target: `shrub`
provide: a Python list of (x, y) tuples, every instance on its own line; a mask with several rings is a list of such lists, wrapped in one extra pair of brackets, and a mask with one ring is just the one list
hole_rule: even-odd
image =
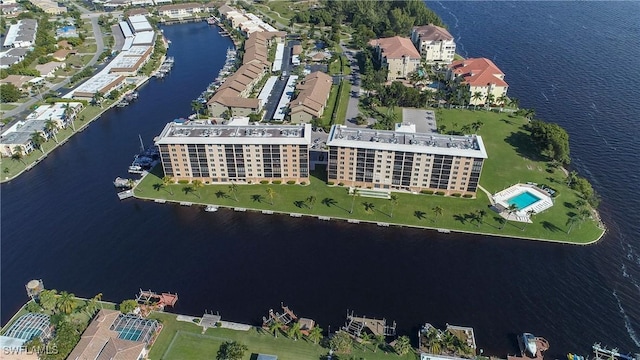
[(330, 181), (327, 183), (327, 184), (331, 186), (334, 185), (334, 182)]
[(463, 198), (471, 198), (474, 196), (471, 194), (465, 194), (464, 193)]
[(267, 184), (270, 182), (267, 180), (263, 180), (259, 182), (261, 183), (259, 184), (264, 184), (262, 185)]
[(306, 185), (306, 183), (307, 182), (304, 181), (300, 182), (300, 185)]
[(180, 184), (187, 184), (190, 182), (187, 180), (181, 179), (183, 180), (178, 180), (177, 183)]
[(435, 192), (432, 190), (421, 190), (420, 193), (425, 194), (431, 195)]
[(338, 183), (338, 186), (344, 186), (344, 184), (345, 183), (342, 182)]
[(278, 185), (282, 183), (281, 180), (275, 180), (271, 183)]
[(444, 196), (445, 194), (445, 192), (443, 191), (438, 191), (434, 193), (436, 194), (434, 195)]
[(460, 197), (463, 195), (459, 193), (454, 193), (452, 194), (451, 195), (451, 196), (456, 197)]
[(290, 185), (296, 184), (296, 181), (294, 180), (290, 180), (286, 182), (289, 186)]

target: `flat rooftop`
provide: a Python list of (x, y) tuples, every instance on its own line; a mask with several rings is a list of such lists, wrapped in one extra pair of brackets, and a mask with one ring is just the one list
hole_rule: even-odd
[(341, 125), (333, 125), (327, 141), (328, 146), (375, 149), (393, 151), (405, 151), (419, 153), (447, 155), (482, 158), (488, 158), (481, 136), (476, 135), (454, 136), (429, 133), (403, 132), (382, 130), (351, 128)]
[(309, 145), (311, 141), (311, 124), (297, 125), (215, 125), (199, 122), (190, 122), (183, 124), (172, 122), (166, 125), (155, 144), (276, 144), (290, 144)]

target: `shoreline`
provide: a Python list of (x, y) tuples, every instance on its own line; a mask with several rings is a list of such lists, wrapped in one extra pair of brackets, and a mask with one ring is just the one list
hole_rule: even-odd
[(138, 200), (149, 201), (160, 204), (171, 204), (188, 207), (195, 206), (205, 207), (210, 205), (236, 212), (244, 212), (249, 211), (266, 215), (288, 215), (293, 218), (300, 218), (304, 217), (313, 218), (324, 221), (339, 220), (344, 221), (350, 224), (357, 224), (364, 223), (381, 227), (400, 227), (436, 231), (443, 234), (447, 234), (451, 233), (498, 237), (558, 244), (585, 246), (592, 245), (600, 241), (608, 231), (607, 229), (601, 229), (602, 231), (596, 239), (583, 243), (522, 236), (503, 234), (488, 233), (486, 232), (444, 228), (406, 224), (395, 222), (385, 222), (333, 216), (326, 216), (315, 214), (296, 213), (277, 210), (268, 210), (245, 207), (238, 207), (200, 202), (190, 202), (157, 198), (144, 196), (136, 193), (134, 186), (133, 191), (133, 197)]

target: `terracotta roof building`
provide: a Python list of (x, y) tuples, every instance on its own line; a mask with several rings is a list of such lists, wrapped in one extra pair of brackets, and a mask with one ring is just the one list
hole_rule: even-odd
[(331, 90), (332, 80), (331, 76), (321, 72), (317, 71), (306, 76), (296, 87), (299, 92), (298, 96), (290, 102), (290, 114), (292, 123), (310, 123), (313, 118), (318, 118), (322, 116)]
[(392, 81), (396, 79), (406, 79), (410, 73), (416, 71), (420, 64), (421, 56), (409, 38), (396, 36), (394, 37), (370, 40), (369, 45), (375, 48), (382, 66), (388, 68), (387, 80)]
[(411, 38), (416, 47), (420, 52), (427, 64), (450, 64), (454, 58), (456, 46), (453, 36), (445, 28), (431, 24), (427, 25), (413, 27)]
[[(499, 98), (506, 95), (508, 89), (508, 85), (504, 80), (505, 75), (491, 60), (484, 58), (470, 58), (470, 59), (454, 61), (449, 67), (448, 74), (448, 78), (459, 82), (462, 86), (466, 86), (471, 96), (470, 104), (473, 105), (487, 104), (487, 97), (491, 94), (493, 98), (492, 103), (496, 103)], [(480, 93), (482, 97), (473, 98), (474, 93)]]

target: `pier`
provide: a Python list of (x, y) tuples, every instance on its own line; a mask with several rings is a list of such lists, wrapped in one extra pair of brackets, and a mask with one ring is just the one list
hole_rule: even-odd
[(378, 319), (355, 316), (353, 310), (350, 315), (347, 310), (347, 321), (342, 329), (350, 335), (357, 338), (361, 336), (362, 331), (366, 328), (376, 336), (395, 336), (396, 332), (396, 322), (394, 321), (392, 325), (387, 325), (386, 319)]
[(283, 312), (282, 314), (275, 312), (271, 309), (269, 310), (268, 317), (263, 317), (263, 328), (268, 328), (273, 322), (277, 322), (281, 323), (285, 327), (293, 321), (297, 320), (298, 318), (293, 311), (286, 306), (282, 302), (281, 305)]

